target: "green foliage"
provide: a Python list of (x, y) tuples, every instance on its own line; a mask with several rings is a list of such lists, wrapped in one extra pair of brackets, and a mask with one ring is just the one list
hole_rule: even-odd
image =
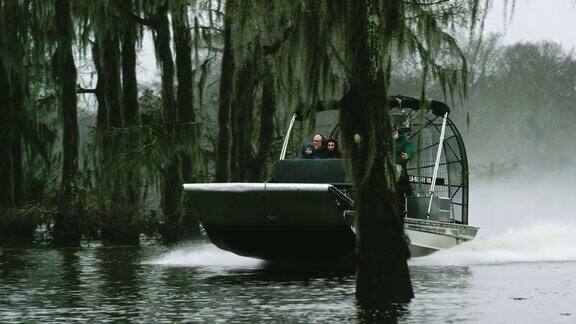
[[(218, 30), (222, 15), (222, 4), (218, 1), (188, 1), (172, 0), (161, 3), (145, 0), (120, 1), (114, 0), (88, 1), (70, 1), (70, 7), (63, 1), (1, 0), (0, 5), (0, 84), (4, 90), (0, 96), (0, 112), (4, 117), (0, 123), (0, 206), (14, 208), (15, 214), (35, 206), (39, 208), (64, 208), (81, 219), (89, 233), (97, 232), (105, 218), (113, 211), (137, 222), (146, 218), (146, 210), (157, 207), (156, 196), (163, 178), (161, 170), (171, 163), (175, 151), (187, 155), (193, 164), (192, 179), (208, 179), (200, 155), (210, 154), (198, 150), (199, 143), (190, 143), (189, 139), (200, 134), (200, 125), (194, 118), (194, 111), (189, 111), (192, 117), (177, 124), (177, 137), (163, 126), (167, 119), (178, 120), (177, 111), (160, 114), (157, 103), (147, 103), (147, 93), (143, 90), (142, 103), (150, 106), (138, 117), (137, 84), (125, 88), (122, 82), (130, 72), (130, 68), (121, 70), (127, 64), (118, 57), (130, 48), (126, 38), (130, 36), (134, 52), (141, 43), (145, 30), (157, 30), (159, 15), (178, 13), (177, 18), (194, 20), (194, 26), (184, 23), (183, 33), (195, 33), (191, 43), (196, 71), (191, 67), (192, 79), (199, 80), (196, 84), (201, 97), (185, 99), (202, 103), (204, 90), (211, 79), (210, 63), (218, 53)], [(94, 89), (79, 88), (74, 78), (76, 65), (98, 77), (99, 86)], [(76, 91), (83, 94), (81, 103), (87, 105), (88, 118), (76, 122), (76, 112), (69, 109)], [(94, 126), (90, 111), (94, 111), (94, 103), (98, 103), (99, 120), (107, 121), (105, 130), (89, 131)], [(53, 213), (28, 224), (39, 226), (59, 217), (60, 213)], [(164, 29), (160, 42), (170, 47), (172, 38), (170, 29)], [(77, 82), (89, 86), (90, 82), (82, 74)], [(80, 142), (73, 130), (80, 123)], [(136, 61), (133, 55), (133, 70), (136, 74)], [(98, 100), (86, 99), (95, 93)], [(129, 109), (132, 116), (123, 116)], [(17, 224), (4, 219), (6, 224)], [(82, 154), (76, 157), (78, 148)]]

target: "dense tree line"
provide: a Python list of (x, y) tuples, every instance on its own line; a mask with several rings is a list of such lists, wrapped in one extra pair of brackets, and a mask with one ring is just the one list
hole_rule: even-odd
[[(77, 1), (7, 1), (0, 1), (1, 35), (0, 67), (2, 127), (2, 159), (0, 163), (0, 205), (3, 211), (0, 228), (17, 236), (31, 238), (39, 226), (51, 235), (53, 244), (78, 246), (83, 235), (95, 236), (110, 244), (125, 243), (138, 243), (140, 234), (148, 223), (157, 227), (156, 231), (169, 242), (199, 234), (198, 223), (183, 212), (182, 182), (201, 180), (204, 161), (199, 142), (200, 132), (193, 91), (204, 89), (211, 61), (221, 52), (219, 39), (224, 5), (217, 1), (148, 1), (144, 0), (83, 2)], [(151, 101), (149, 95), (138, 82), (137, 61), (139, 50), (146, 33), (151, 33), (161, 78), (160, 105)], [(148, 212), (150, 196), (159, 195), (162, 217), (158, 219)], [(96, 114), (94, 124), (79, 121), (79, 108), (82, 114)]]

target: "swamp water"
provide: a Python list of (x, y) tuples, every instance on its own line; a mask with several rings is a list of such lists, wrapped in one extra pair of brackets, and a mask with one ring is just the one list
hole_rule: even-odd
[[(383, 317), (361, 311), (354, 301), (354, 274), (350, 269), (305, 267), (277, 268), (258, 260), (240, 257), (220, 250), (208, 243), (196, 243), (169, 249), (161, 246), (145, 245), (139, 248), (86, 247), (81, 249), (12, 248), (0, 247), (0, 322), (65, 322), (86, 320), (105, 321), (161, 322), (326, 322), (330, 323), (368, 321)], [(576, 224), (573, 198), (574, 190), (539, 190), (485, 183), (472, 196), (471, 222), (481, 228), (478, 239), (452, 249), (409, 261), (416, 298), (407, 305), (396, 309), (393, 313), (398, 322), (413, 323), (425, 322), (542, 323), (576, 323)], [(545, 200), (533, 199), (544, 196)]]

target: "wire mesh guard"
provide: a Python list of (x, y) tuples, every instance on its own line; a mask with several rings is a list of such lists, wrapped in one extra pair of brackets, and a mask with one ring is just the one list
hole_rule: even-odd
[[(460, 134), (453, 122), (448, 118), (445, 133), (445, 137), (442, 149), (434, 196), (450, 198), (454, 222), (468, 224), (468, 169), (466, 151)], [(408, 135), (416, 150), (416, 155), (407, 163), (406, 167), (415, 195), (424, 196), (428, 194), (430, 190), (442, 125), (442, 118), (429, 114), (423, 115), (418, 114), (411, 121), (411, 133)]]

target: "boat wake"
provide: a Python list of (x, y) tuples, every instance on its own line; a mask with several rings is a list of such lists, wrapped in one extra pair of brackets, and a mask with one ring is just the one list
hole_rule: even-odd
[(205, 243), (199, 244), (190, 244), (178, 247), (175, 249), (147, 262), (147, 264), (170, 266), (196, 267), (201, 268), (209, 267), (210, 268), (257, 268), (262, 264), (262, 260), (239, 256), (229, 252), (222, 250), (211, 244)]
[(419, 266), (454, 266), (489, 265), (522, 262), (543, 262), (576, 261), (576, 225), (552, 224), (541, 223), (520, 229), (510, 229), (503, 233), (480, 237), (450, 249), (437, 252), (431, 255), (412, 259), (409, 264)]

